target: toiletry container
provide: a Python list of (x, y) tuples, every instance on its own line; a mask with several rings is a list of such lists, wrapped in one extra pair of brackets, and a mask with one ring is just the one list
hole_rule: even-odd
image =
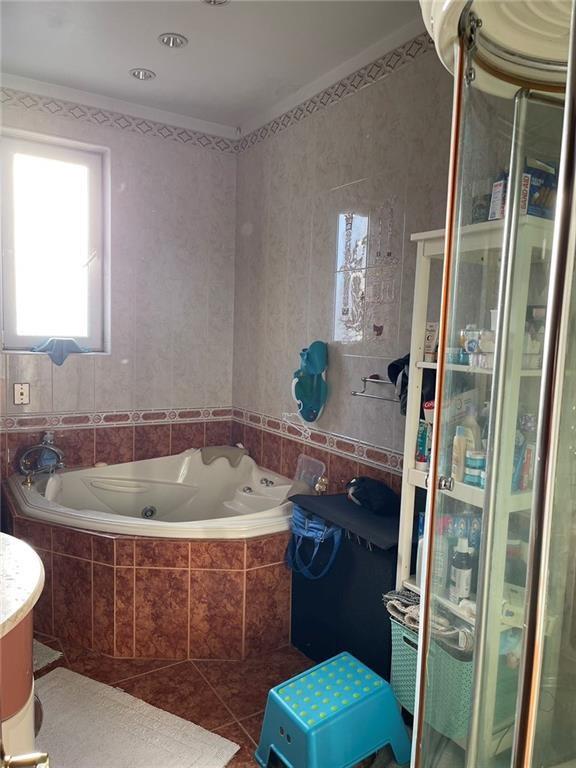
[(465, 426), (457, 426), (455, 436), (453, 441), (452, 462), (452, 478), (456, 481), (462, 482), (464, 480), (466, 452), (473, 441), (470, 431)]
[(477, 409), (473, 404), (466, 407), (466, 415), (462, 423), (462, 426), (469, 430), (472, 436), (473, 443), (474, 443), (470, 450), (477, 451), (482, 450), (482, 432), (477, 420)]
[(469, 548), (468, 537), (458, 537), (458, 543), (452, 559), (450, 570), (450, 583), (449, 596), (451, 601), (457, 604), (462, 600), (470, 597), (471, 588), (472, 566), (472, 559), (469, 553)]
[(424, 531), (425, 519), (424, 514), (420, 511), (418, 518), (418, 543), (417, 548), (416, 571), (416, 584), (420, 586), (421, 580), (423, 552), (424, 540)]
[(450, 543), (448, 534), (449, 518), (443, 515), (438, 521), (437, 528), (437, 537), (435, 543), (434, 552), (435, 552), (432, 565), (432, 584), (434, 589), (443, 592), (446, 586), (447, 581), (450, 556)]

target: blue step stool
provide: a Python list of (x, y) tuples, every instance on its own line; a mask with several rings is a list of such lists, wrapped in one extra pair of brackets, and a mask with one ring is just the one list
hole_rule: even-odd
[(255, 756), (258, 763), (263, 768), (278, 766), (290, 768), (350, 768), (386, 745), (390, 745), (397, 763), (404, 764), (410, 761), (410, 743), (400, 712), (399, 706), (388, 683), (349, 653), (344, 652), (270, 690), (268, 697), (259, 745)]

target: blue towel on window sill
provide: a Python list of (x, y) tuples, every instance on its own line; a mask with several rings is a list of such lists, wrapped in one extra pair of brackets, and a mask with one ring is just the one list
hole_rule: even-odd
[(71, 338), (51, 338), (31, 349), (31, 351), (36, 352), (40, 352), (48, 354), (54, 364), (61, 366), (69, 354), (74, 353), (84, 353), (91, 350), (79, 346), (75, 339)]

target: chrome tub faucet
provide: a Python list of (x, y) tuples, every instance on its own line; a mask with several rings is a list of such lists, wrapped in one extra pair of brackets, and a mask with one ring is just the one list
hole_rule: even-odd
[(53, 474), (56, 470), (64, 468), (64, 455), (62, 450), (55, 446), (53, 441), (54, 437), (53, 432), (46, 432), (41, 443), (27, 448), (22, 454), (19, 460), (19, 469), (21, 474), (25, 475), (25, 479), (22, 484), (30, 488), (35, 476), (42, 473), (46, 473)]

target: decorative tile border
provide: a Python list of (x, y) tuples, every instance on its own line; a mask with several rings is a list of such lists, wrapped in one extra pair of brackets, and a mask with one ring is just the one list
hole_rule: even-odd
[(113, 111), (7, 88), (0, 88), (0, 103), (6, 107), (21, 107), (30, 111), (36, 111), (69, 118), (99, 126), (104, 126), (148, 136), (171, 140), (198, 147), (228, 153), (236, 153), (238, 141), (205, 133), (129, 115)]
[(286, 414), (281, 418), (224, 405), (220, 406), (179, 409), (109, 412), (44, 414), (21, 416), (8, 416), (0, 419), (0, 430), (7, 433), (23, 433), (47, 429), (76, 431), (95, 427), (99, 428), (187, 423), (230, 422), (242, 424), (338, 455), (396, 473), (401, 473), (403, 466), (403, 454), (396, 451), (338, 434), (311, 428), (307, 425), (291, 422)]
[(427, 33), (422, 33), (358, 70), (276, 118), (238, 140), (238, 150), (243, 151), (278, 133), (312, 115), (381, 80), (410, 63), (422, 55), (434, 49), (434, 43)]
[(216, 406), (182, 409), (144, 410), (109, 412), (40, 414), (17, 416), (6, 416), (0, 419), (0, 428), (8, 432), (31, 430), (37, 430), (42, 428), (75, 429), (83, 427), (96, 426), (102, 427), (141, 424), (160, 424), (168, 422), (196, 422), (230, 420), (232, 416), (232, 406)]
[(433, 42), (427, 33), (422, 33), (344, 78), (276, 118), (239, 139), (230, 139), (117, 112), (8, 88), (0, 88), (0, 103), (5, 107), (18, 107), (26, 110), (46, 113), (143, 135), (180, 142), (205, 149), (228, 153), (239, 153), (278, 133), (310, 116), (383, 79), (428, 52), (434, 50)]
[(233, 407), (232, 414), (233, 421), (240, 423), (268, 432), (290, 438), (297, 442), (316, 447), (335, 454), (396, 473), (401, 474), (403, 469), (403, 454), (397, 451), (350, 438), (346, 436), (314, 429), (304, 425), (254, 412)]

